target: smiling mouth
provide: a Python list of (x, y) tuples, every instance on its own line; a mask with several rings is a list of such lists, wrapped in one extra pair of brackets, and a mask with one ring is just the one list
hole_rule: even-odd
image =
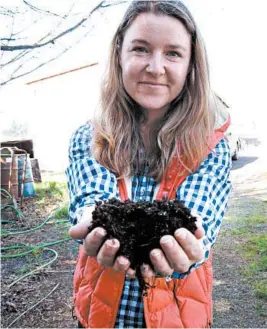
[(150, 82), (140, 82), (140, 84), (142, 84), (154, 87), (167, 87), (167, 85), (165, 84), (156, 83)]

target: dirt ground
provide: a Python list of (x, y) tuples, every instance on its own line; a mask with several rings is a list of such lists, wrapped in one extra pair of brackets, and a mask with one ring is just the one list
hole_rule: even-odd
[[(9, 287), (16, 279), (41, 265), (50, 261), (56, 256), (52, 250), (38, 250), (23, 257), (2, 259), (1, 328), (73, 328), (78, 325), (72, 317), (72, 280), (77, 252), (77, 244), (72, 241), (66, 241), (46, 247), (57, 252), (56, 260), (36, 273), (26, 277)], [(264, 173), (262, 164), (259, 160), (258, 155), (254, 155), (255, 160), (251, 160), (252, 156), (248, 156), (247, 160), (241, 159), (234, 165), (232, 173), (234, 184), (234, 188), (228, 212), (214, 250), (214, 327), (223, 328), (233, 327), (238, 328), (262, 328), (267, 327), (267, 318), (259, 314), (258, 307), (259, 300), (255, 296), (250, 282), (243, 279), (242, 270), (248, 265), (236, 248), (241, 241), (232, 238), (231, 231), (233, 224), (230, 219), (237, 216), (249, 216), (253, 209), (261, 207), (263, 201), (267, 196), (267, 177)], [(51, 224), (51, 220), (37, 230), (25, 234), (2, 237), (1, 247), (25, 243), (33, 245), (39, 245), (46, 242), (53, 242), (67, 238), (68, 223)], [(37, 226), (45, 219), (58, 204), (60, 200), (48, 200), (42, 205), (36, 206), (37, 199), (28, 199), (22, 211), (25, 217), (19, 229), (23, 230)], [(8, 250), (2, 252), (3, 256), (12, 251)]]
[[(264, 145), (257, 147), (249, 147), (242, 152), (239, 161), (233, 162), (232, 175), (233, 189), (227, 212), (220, 232), (214, 248), (214, 288), (213, 292), (214, 308), (214, 322), (213, 327), (226, 328), (267, 328), (267, 301), (255, 297), (252, 286), (252, 281), (245, 278), (242, 271), (248, 267), (247, 261), (243, 258), (239, 249), (244, 241), (242, 235), (237, 237), (231, 234), (232, 229), (243, 227), (247, 225), (246, 220), (255, 214), (261, 215), (266, 218), (266, 222), (260, 225), (255, 228), (255, 233), (262, 233), (267, 231), (267, 167), (266, 168), (267, 159)], [(237, 218), (244, 219), (243, 223), (233, 221)]]
[[(72, 280), (75, 261), (77, 253), (77, 243), (70, 241), (66, 241), (59, 244), (51, 246), (47, 246), (50, 250), (40, 250), (23, 257), (11, 258), (2, 260), (1, 283), (2, 288), (1, 305), (1, 328), (9, 327), (24, 328), (72, 328), (76, 327), (76, 323), (72, 317)], [(67, 239), (68, 224), (64, 223), (52, 224), (53, 219), (43, 226), (37, 230), (26, 234), (3, 237), (1, 243), (2, 247), (24, 243), (36, 246), (45, 243)], [(45, 219), (58, 204), (60, 200), (47, 200), (41, 208), (36, 206), (38, 198), (32, 198), (27, 200), (22, 210), (22, 214), (24, 215), (23, 224), (20, 225), (19, 230), (24, 230), (35, 227), (43, 222)], [(18, 278), (55, 258), (55, 254), (51, 250), (52, 249), (58, 253), (56, 260), (36, 273), (21, 280), (9, 288), (8, 286)], [(34, 308), (21, 316), (13, 325), (12, 323), (16, 318), (31, 307)], [(33, 306), (49, 294), (55, 287), (55, 290), (37, 306)], [(4, 255), (12, 252), (8, 250), (1, 253)], [(2, 225), (3, 229), (7, 225)]]

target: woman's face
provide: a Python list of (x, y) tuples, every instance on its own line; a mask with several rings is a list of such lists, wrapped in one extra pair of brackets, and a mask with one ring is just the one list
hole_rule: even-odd
[(150, 13), (142, 13), (137, 17), (126, 31), (122, 45), (120, 59), (120, 63), (122, 70), (122, 75), (124, 86), (127, 92), (136, 102), (149, 111), (162, 111), (162, 116), (166, 111), (169, 104), (179, 95), (183, 88), (186, 78), (189, 66), (191, 55), (191, 37), (182, 23), (178, 20), (172, 17), (165, 15), (157, 15)]

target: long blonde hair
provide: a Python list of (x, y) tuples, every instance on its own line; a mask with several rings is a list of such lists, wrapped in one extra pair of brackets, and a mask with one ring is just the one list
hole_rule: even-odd
[[(209, 79), (209, 72), (205, 48), (202, 38), (191, 14), (182, 2), (177, 0), (151, 0), (145, 1), (133, 0), (123, 18), (112, 40), (109, 60), (106, 75), (102, 82), (100, 101), (100, 114), (94, 122), (94, 131), (93, 154), (98, 162), (119, 176), (131, 176), (139, 173), (146, 163), (149, 169), (149, 174), (159, 181), (162, 179), (164, 172), (173, 156), (177, 155), (179, 160), (183, 163), (185, 170), (190, 170), (191, 164), (202, 160), (210, 137), (213, 131), (215, 122), (215, 113), (209, 102), (211, 93)], [(182, 22), (191, 36), (191, 60), (187, 77), (182, 91), (171, 104), (156, 133), (157, 138), (153, 147), (153, 153), (148, 155), (143, 152), (144, 147), (140, 132), (140, 125), (145, 119), (141, 108), (127, 93), (123, 85), (121, 69), (119, 59), (122, 44), (125, 33), (135, 18), (140, 14), (150, 12), (157, 15), (162, 14), (171, 16)]]

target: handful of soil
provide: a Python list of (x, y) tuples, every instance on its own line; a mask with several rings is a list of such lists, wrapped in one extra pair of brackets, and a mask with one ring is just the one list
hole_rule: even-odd
[(122, 255), (129, 259), (131, 268), (135, 270), (140, 284), (140, 268), (142, 264), (148, 264), (153, 268), (149, 255), (151, 250), (161, 247), (159, 242), (161, 237), (165, 235), (173, 235), (177, 229), (183, 227), (193, 233), (197, 230), (196, 223), (196, 217), (192, 216), (190, 210), (177, 200), (166, 201), (166, 200), (149, 202), (145, 201), (134, 202), (129, 200), (122, 202), (114, 198), (101, 202), (96, 202), (96, 207), (92, 215), (92, 221), (88, 231), (90, 232), (97, 227), (103, 227), (107, 233), (104, 240), (116, 238), (120, 241), (120, 248), (117, 253), (117, 256)]

